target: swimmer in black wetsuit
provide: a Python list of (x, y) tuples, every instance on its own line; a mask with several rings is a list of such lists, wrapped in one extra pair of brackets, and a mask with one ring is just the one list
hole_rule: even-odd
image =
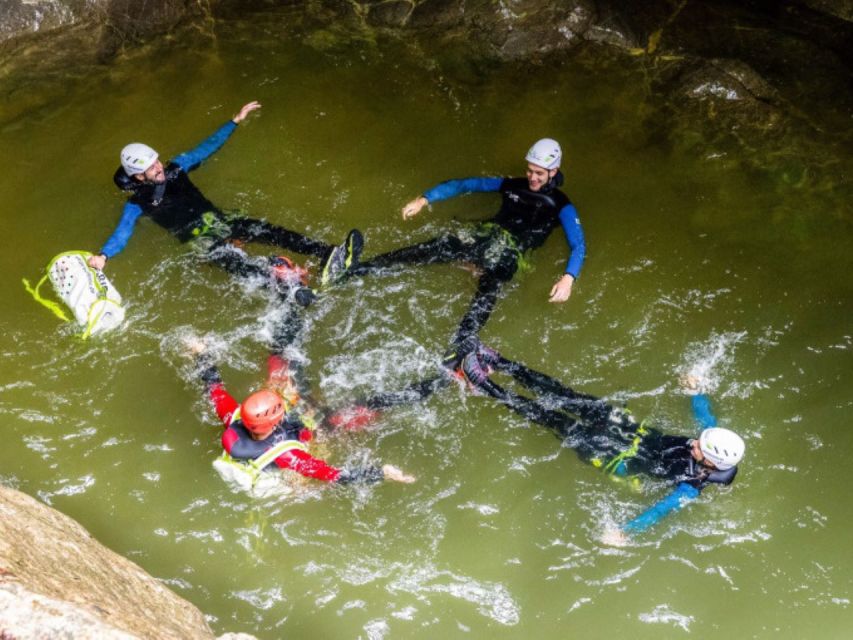
[(562, 302), (569, 298), (573, 284), (579, 275), (586, 252), (584, 237), (576, 209), (560, 188), (564, 177), (560, 170), (562, 152), (558, 143), (551, 139), (543, 139), (536, 142), (526, 155), (527, 173), (525, 178), (482, 177), (448, 181), (437, 185), (406, 205), (402, 211), (404, 219), (414, 217), (427, 205), (462, 194), (474, 192), (498, 192), (502, 199), (501, 207), (496, 215), (474, 227), (454, 233), (448, 232), (437, 238), (381, 255), (357, 265), (348, 271), (353, 274), (377, 273), (400, 264), (431, 264), (458, 261), (472, 263), (481, 270), (476, 293), (451, 342), (456, 347), (477, 334), (490, 316), (503, 284), (512, 279), (524, 254), (541, 246), (556, 227), (562, 226), (570, 249), (570, 256), (563, 274), (551, 289), (549, 301)]
[(187, 175), (222, 147), (240, 123), (252, 112), (262, 107), (258, 102), (249, 102), (235, 116), (194, 149), (178, 155), (164, 166), (155, 150), (141, 143), (128, 144), (121, 152), (121, 166), (115, 171), (114, 180), (119, 188), (130, 193), (117, 227), (98, 254), (89, 258), (89, 266), (102, 270), (106, 262), (125, 248), (140, 216), (148, 216), (183, 242), (194, 240), (206, 259), (236, 276), (270, 276), (271, 259), (250, 256), (238, 246), (247, 242), (263, 243), (324, 260), (324, 271), (334, 271), (327, 276), (330, 280), (342, 269), (345, 256), (350, 262), (361, 250), (361, 235), (356, 231), (351, 232), (344, 244), (336, 247), (262, 220), (225, 213), (204, 196)]
[(397, 265), (446, 263), (456, 261), (472, 263), (481, 270), (476, 292), (452, 339), (451, 344), (443, 359), (443, 371), (433, 377), (413, 383), (398, 392), (376, 394), (336, 416), (345, 424), (362, 424), (371, 421), (378, 410), (402, 404), (421, 401), (448, 385), (452, 378), (447, 372), (458, 369), (462, 358), (476, 341), (480, 330), (490, 317), (504, 283), (512, 279), (525, 253), (541, 246), (557, 226), (562, 226), (570, 251), (564, 273), (551, 288), (549, 302), (566, 302), (579, 275), (586, 253), (584, 235), (575, 207), (559, 188), (564, 181), (560, 170), (562, 151), (557, 141), (545, 138), (536, 142), (526, 155), (527, 169), (526, 178), (508, 178), (488, 177), (453, 180), (439, 184), (406, 205), (402, 212), (404, 220), (417, 215), (426, 205), (470, 192), (496, 192), (501, 194), (502, 204), (497, 214), (471, 229), (445, 234), (437, 238), (390, 252), (360, 263), (355, 262), (344, 273), (359, 275), (380, 273)]
[[(698, 438), (666, 434), (642, 422), (638, 424), (628, 413), (615, 408), (599, 398), (572, 390), (551, 377), (505, 358), (493, 350), (481, 345), (464, 356), (462, 369), (468, 382), (476, 389), (496, 399), (524, 417), (550, 429), (584, 460), (615, 476), (642, 474), (675, 483), (673, 491), (644, 512), (621, 527), (621, 532), (610, 532), (608, 543), (619, 544), (625, 541), (624, 534), (640, 533), (697, 497), (702, 490), (711, 484), (730, 485), (737, 474), (737, 466), (746, 451), (743, 440), (731, 430), (717, 427), (707, 396), (698, 392), (698, 380), (687, 378), (686, 383), (695, 393), (692, 403), (694, 416), (702, 428)], [(501, 387), (489, 377), (493, 370), (505, 373), (537, 395), (536, 401)]]

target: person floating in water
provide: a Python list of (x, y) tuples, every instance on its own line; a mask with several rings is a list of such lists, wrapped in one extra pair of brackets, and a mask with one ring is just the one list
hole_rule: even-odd
[[(669, 494), (616, 531), (607, 532), (605, 541), (611, 544), (625, 544), (628, 535), (641, 533), (699, 496), (701, 491), (710, 485), (730, 485), (734, 480), (745, 451), (744, 440), (733, 431), (718, 427), (708, 396), (698, 392), (698, 379), (685, 376), (684, 385), (696, 394), (691, 398), (694, 415), (702, 430), (697, 438), (666, 434), (642, 421), (638, 424), (630, 414), (608, 404), (600, 398), (574, 391), (547, 375), (505, 358), (490, 348), (480, 345), (464, 357), (461, 368), (472, 388), (496, 399), (527, 419), (549, 428), (585, 461), (616, 477), (629, 477), (641, 474), (668, 481), (675, 485)], [(495, 383), (489, 376), (495, 371), (507, 374), (538, 396), (535, 400), (515, 393)]]
[(525, 178), (482, 177), (447, 181), (436, 186), (403, 207), (403, 219), (412, 218), (429, 204), (470, 192), (499, 192), (502, 198), (501, 208), (493, 217), (464, 232), (448, 232), (437, 238), (387, 253), (363, 262), (353, 261), (351, 266), (344, 268), (342, 276), (378, 273), (401, 264), (431, 264), (458, 261), (473, 263), (481, 270), (477, 290), (443, 359), (443, 370), (431, 377), (410, 384), (398, 391), (375, 394), (340, 412), (332, 418), (345, 425), (363, 426), (372, 421), (380, 410), (403, 404), (422, 401), (449, 384), (453, 378), (447, 371), (459, 371), (462, 358), (477, 342), (479, 332), (490, 316), (503, 284), (512, 279), (525, 253), (541, 246), (558, 225), (562, 226), (571, 251), (563, 274), (550, 290), (550, 302), (564, 302), (569, 298), (574, 283), (580, 273), (586, 254), (584, 235), (576, 209), (560, 188), (564, 180), (561, 170), (562, 151), (558, 141), (546, 138), (536, 142), (526, 154), (527, 169)]
[(452, 345), (458, 345), (477, 335), (490, 316), (503, 284), (513, 278), (525, 253), (541, 246), (556, 227), (562, 225), (570, 250), (570, 255), (563, 274), (550, 290), (550, 302), (564, 302), (569, 298), (574, 283), (580, 273), (586, 251), (583, 231), (575, 207), (560, 189), (564, 179), (561, 171), (562, 151), (557, 141), (545, 138), (536, 142), (526, 154), (527, 169), (525, 178), (476, 177), (444, 182), (430, 189), (404, 206), (402, 213), (404, 219), (413, 218), (427, 205), (470, 192), (498, 192), (503, 200), (500, 209), (491, 219), (459, 232), (447, 232), (439, 237), (378, 256), (361, 263), (353, 262), (347, 273), (356, 275), (377, 273), (402, 264), (430, 264), (460, 261), (474, 264), (481, 271), (475, 295), (452, 340)]
[(234, 275), (269, 277), (271, 264), (265, 258), (251, 258), (238, 245), (247, 242), (261, 243), (316, 257), (323, 261), (323, 280), (330, 283), (359, 256), (362, 245), (361, 233), (352, 230), (342, 245), (333, 246), (265, 221), (225, 213), (204, 196), (187, 175), (222, 147), (240, 123), (251, 113), (262, 106), (255, 100), (243, 106), (238, 113), (194, 149), (180, 154), (164, 165), (155, 150), (145, 144), (132, 143), (125, 146), (120, 153), (121, 165), (113, 175), (118, 188), (130, 193), (117, 227), (98, 253), (89, 259), (89, 266), (102, 271), (107, 261), (125, 248), (140, 216), (148, 216), (183, 242), (195, 241), (207, 261), (216, 264)]
[(196, 356), (199, 375), (205, 386), (205, 391), (225, 428), (221, 439), (224, 452), (218, 468), (231, 469), (229, 476), (247, 489), (253, 488), (265, 472), (277, 468), (293, 470), (303, 476), (327, 482), (342, 484), (379, 482), (385, 480), (410, 483), (415, 479), (392, 465), (337, 468), (310, 454), (310, 445), (316, 429), (323, 419), (323, 413), (308, 398), (300, 365), (285, 358), (285, 350), (297, 343), (301, 335), (302, 311), (297, 305), (304, 306), (311, 296), (298, 296), (305, 288), (305, 271), (290, 263), (279, 265), (280, 280), (291, 285), (294, 298), (284, 309), (275, 327), (268, 362), (268, 375), (265, 387), (252, 393), (241, 404), (226, 390), (219, 372), (201, 341), (192, 340), (188, 346)]

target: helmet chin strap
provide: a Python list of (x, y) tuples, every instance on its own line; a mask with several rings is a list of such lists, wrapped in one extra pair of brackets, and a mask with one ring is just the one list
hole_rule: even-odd
[(548, 182), (540, 189), (540, 193), (546, 194), (550, 193), (553, 189), (558, 188), (563, 185), (564, 181), (564, 177), (562, 173), (558, 168), (554, 176), (550, 178)]

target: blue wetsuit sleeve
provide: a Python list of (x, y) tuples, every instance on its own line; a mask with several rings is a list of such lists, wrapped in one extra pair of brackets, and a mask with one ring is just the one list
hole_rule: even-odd
[(196, 168), (203, 162), (222, 147), (236, 128), (238, 126), (233, 121), (229, 120), (215, 132), (196, 147), (177, 156), (172, 161), (180, 166), (183, 171), (188, 172)]
[(622, 526), (623, 531), (630, 534), (641, 533), (647, 530), (668, 515), (679, 510), (699, 495), (700, 491), (689, 484), (683, 482), (678, 484), (674, 490), (638, 516)]
[(473, 177), (463, 179), (446, 181), (439, 184), (426, 191), (423, 195), (429, 203), (433, 203), (451, 198), (461, 194), (473, 192), (495, 192), (499, 190), (504, 178), (490, 177)]
[(698, 394), (692, 397), (691, 404), (695, 420), (698, 422), (702, 430), (717, 426), (717, 420), (713, 412), (710, 398), (704, 394)]
[(565, 273), (572, 275), (575, 279), (578, 277), (586, 255), (585, 238), (576, 209), (573, 204), (568, 204), (560, 211), (559, 218), (565, 234), (567, 242), (570, 248), (570, 256), (566, 266)]
[(137, 220), (143, 212), (141, 207), (128, 201), (124, 206), (123, 213), (115, 230), (102, 247), (101, 251), (107, 258), (111, 258), (123, 250), (133, 233)]

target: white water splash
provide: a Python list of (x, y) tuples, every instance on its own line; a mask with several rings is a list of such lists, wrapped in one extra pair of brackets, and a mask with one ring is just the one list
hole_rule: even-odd
[(267, 610), (271, 608), (276, 604), (284, 601), (284, 597), (281, 588), (275, 587), (267, 590), (258, 589), (232, 592), (231, 595), (236, 598), (244, 601), (248, 603), (253, 607), (257, 609)]
[(388, 585), (389, 592), (400, 591), (423, 597), (429, 594), (444, 594), (474, 604), (479, 613), (505, 626), (512, 626), (519, 623), (521, 614), (520, 606), (514, 599), (506, 587), (502, 583), (483, 582), (447, 571), (438, 570), (432, 567), (422, 567), (405, 572)]
[(720, 334), (712, 334), (706, 341), (691, 345), (687, 350), (684, 357), (684, 363), (679, 369), (688, 375), (693, 376), (700, 381), (700, 391), (707, 393), (712, 393), (718, 388), (720, 379), (726, 374), (733, 364), (735, 347), (747, 338), (746, 332), (727, 332)]
[(91, 475), (82, 476), (77, 482), (72, 483), (70, 480), (66, 479), (59, 480), (60, 488), (54, 491), (39, 491), (37, 494), (42, 501), (51, 506), (53, 496), (71, 496), (81, 494), (85, 492), (95, 484), (95, 478)]
[(685, 631), (690, 632), (690, 626), (694, 620), (693, 616), (681, 614), (673, 610), (667, 605), (658, 605), (651, 613), (642, 613), (638, 615), (640, 621), (650, 624), (668, 624), (679, 627)]

